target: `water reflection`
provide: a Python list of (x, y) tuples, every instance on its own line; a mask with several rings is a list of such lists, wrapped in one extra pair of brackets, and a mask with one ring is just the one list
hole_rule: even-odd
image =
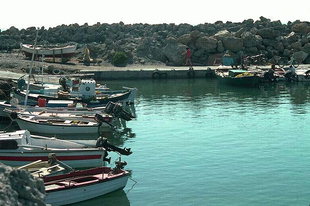
[(120, 190), (115, 192), (99, 197), (86, 201), (74, 204), (71, 204), (71, 206), (88, 206), (92, 205), (97, 206), (130, 206), (130, 203), (125, 192), (122, 190)]

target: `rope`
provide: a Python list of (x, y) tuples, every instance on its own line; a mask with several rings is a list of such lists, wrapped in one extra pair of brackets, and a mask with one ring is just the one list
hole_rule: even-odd
[(134, 183), (131, 187), (131, 188), (127, 190), (126, 194), (128, 194), (134, 187), (138, 182), (131, 177), (129, 179), (133, 181)]
[(13, 122), (14, 121), (10, 120), (10, 124), (1, 130), (4, 130), (0, 132), (0, 133), (4, 133), (8, 131), (6, 130), (11, 127)]

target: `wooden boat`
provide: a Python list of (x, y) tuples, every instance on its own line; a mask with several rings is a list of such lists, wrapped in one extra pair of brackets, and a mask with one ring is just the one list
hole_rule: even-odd
[[(27, 100), (27, 104), (32, 105), (37, 104), (39, 98), (43, 98), (47, 100), (71, 100), (75, 102), (86, 103), (88, 107), (103, 106), (109, 102), (123, 102), (133, 104), (136, 96), (137, 90), (136, 88), (130, 88), (126, 87), (121, 90), (112, 90), (103, 85), (97, 87), (96, 81), (91, 79), (77, 79), (73, 80), (65, 78), (59, 78), (59, 85), (45, 84), (50, 86), (39, 90), (29, 90), (29, 92)], [(20, 104), (24, 102), (27, 93), (21, 89), (15, 89), (12, 93), (13, 96), (17, 98)], [(19, 88), (24, 88), (23, 84), (21, 82)]]
[[(90, 98), (86, 99), (81, 97), (77, 97), (69, 95), (69, 93), (63, 92), (58, 93), (54, 96), (45, 95), (39, 94), (29, 93), (28, 98), (27, 105), (33, 105), (33, 106), (37, 104), (39, 98), (44, 99), (48, 100), (46, 101), (53, 100), (71, 100), (75, 103), (86, 103), (88, 107), (97, 107), (104, 106), (109, 102), (125, 102), (132, 101), (132, 90), (126, 92), (108, 95), (97, 96), (94, 98)], [(18, 90), (19, 89), (14, 89), (12, 92), (13, 97), (17, 98), (19, 103), (22, 104), (24, 103), (26, 95), (26, 92)]]
[(262, 79), (262, 77), (258, 76), (256, 73), (247, 71), (248, 70), (229, 70), (228, 72), (216, 71), (217, 78), (222, 82), (226, 84), (234, 86), (238, 86), (253, 87), (258, 86)]
[(115, 168), (106, 167), (102, 167), (78, 171), (74, 171), (67, 174), (61, 175), (43, 177), (45, 187), (46, 195), (45, 202), (54, 206), (65, 205), (79, 202), (87, 200), (110, 193), (114, 191), (123, 189), (126, 185), (129, 177), (129, 172), (122, 168), (128, 163), (124, 162), (120, 162)]
[(5, 164), (11, 166), (20, 166), (28, 164), (35, 161), (40, 160), (47, 161), (50, 153), (56, 154), (58, 159), (62, 161), (66, 164), (74, 168), (79, 168), (94, 167), (99, 166), (103, 164), (103, 159), (107, 156), (106, 150), (102, 147), (97, 148), (88, 146), (84, 144), (66, 140), (62, 140), (55, 138), (50, 138), (39, 136), (34, 135), (30, 135), (29, 131), (24, 130), (20, 130), (15, 132), (5, 133), (0, 134), (0, 161)]
[(9, 117), (16, 121), (20, 129), (28, 130), (31, 132), (36, 133), (53, 135), (60, 134), (96, 134), (100, 131), (110, 131), (113, 129), (113, 125), (111, 124), (112, 118), (109, 116), (102, 117), (102, 116), (97, 114), (95, 115), (96, 119), (87, 118), (81, 117), (74, 115), (69, 117), (68, 114), (62, 114), (66, 116), (56, 115), (51, 115), (47, 114), (46, 116), (41, 114), (23, 114), (11, 113)]
[(38, 114), (36, 113), (43, 114), (46, 116), (49, 114), (54, 115), (59, 114), (63, 116), (65, 114), (70, 115), (75, 114), (73, 115), (83, 117), (88, 116), (94, 119), (95, 115), (98, 114), (103, 115), (101, 116), (111, 115), (112, 119), (112, 122), (119, 118), (127, 121), (132, 120), (135, 116), (129, 112), (124, 109), (123, 106), (118, 103), (109, 102), (105, 107), (98, 107), (88, 108), (81, 104), (74, 104), (73, 101), (63, 100), (51, 100), (47, 103), (45, 103), (45, 107), (40, 107), (43, 105), (37, 106), (13, 105), (8, 102), (4, 101), (0, 101), (0, 117), (9, 117), (10, 113), (14, 112), (19, 113)]
[(70, 57), (76, 54), (77, 44), (69, 45), (61, 47), (50, 47), (36, 46), (34, 49), (34, 46), (29, 44), (22, 44), (21, 42), (20, 47), (21, 51), (27, 56), (25, 57), (31, 57), (33, 53), (34, 54), (38, 56), (53, 57)]

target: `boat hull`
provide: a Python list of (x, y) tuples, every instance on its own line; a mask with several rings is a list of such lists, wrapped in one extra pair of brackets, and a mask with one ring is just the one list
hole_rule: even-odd
[[(130, 91), (123, 93), (110, 95), (109, 97), (99, 97), (94, 101), (90, 101), (74, 98), (61, 98), (63, 97), (50, 96), (35, 94), (29, 93), (27, 101), (27, 105), (30, 105), (35, 106), (38, 102), (38, 98), (43, 98), (47, 100), (47, 101), (52, 100), (71, 100), (77, 103), (77, 102), (86, 103), (88, 107), (95, 107), (104, 106), (109, 102), (128, 102), (132, 104), (136, 95), (136, 90), (130, 90)], [(26, 93), (18, 90), (14, 90), (13, 92), (13, 96), (18, 99), (19, 104), (24, 104)]]
[(52, 57), (71, 57), (76, 54), (77, 45), (71, 45), (63, 47), (57, 48), (48, 48), (36, 47), (36, 49), (33, 48), (32, 45), (26, 44), (20, 44), (21, 52), (22, 50), (27, 57), (31, 57), (34, 54), (39, 56)]
[(23, 119), (18, 118), (16, 121), (21, 130), (27, 130), (31, 132), (43, 134), (93, 134), (98, 133), (99, 128), (99, 124), (93, 125), (95, 126), (83, 125), (85, 126), (77, 125), (57, 125), (41, 124), (36, 122), (28, 121)]
[(100, 196), (122, 189), (126, 186), (129, 177), (130, 176), (126, 175), (117, 178), (97, 183), (74, 188), (74, 187), (69, 188), (71, 189), (48, 192), (47, 190), (46, 194), (46, 198), (45, 200), (46, 204), (50, 204), (54, 206), (57, 206), (70, 204), (79, 202), (91, 199)]
[(261, 78), (257, 76), (250, 76), (246, 77), (218, 77), (220, 81), (224, 83), (225, 84), (234, 86), (247, 87), (253, 87), (258, 86), (261, 81)]
[(65, 149), (61, 150), (53, 149), (49, 149), (45, 150), (41, 149), (31, 149), (19, 151), (20, 150), (0, 150), (0, 162), (7, 165), (15, 167), (22, 166), (38, 160), (47, 161), (49, 153), (56, 153), (57, 159), (74, 168), (98, 167), (103, 164), (103, 158), (105, 154), (105, 149), (97, 149)]

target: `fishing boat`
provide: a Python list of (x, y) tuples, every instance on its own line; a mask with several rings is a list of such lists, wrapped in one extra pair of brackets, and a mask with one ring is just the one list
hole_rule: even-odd
[(224, 83), (230, 85), (234, 86), (238, 86), (253, 87), (258, 86), (262, 79), (262, 77), (258, 75), (254, 72), (252, 72), (245, 70), (228, 70), (228, 72), (222, 71), (216, 71), (216, 75), (219, 80)]
[(28, 130), (34, 133), (54, 135), (60, 134), (96, 134), (102, 131), (110, 131), (113, 129), (113, 125), (111, 124), (112, 118), (111, 116), (102, 116), (98, 114), (95, 114), (95, 119), (85, 117), (81, 117), (76, 115), (69, 116), (72, 114), (50, 114), (46, 113), (38, 114), (25, 114), (27, 113), (19, 114), (14, 112), (10, 114), (10, 118), (14, 121), (16, 121), (20, 129), (24, 130)]
[(133, 112), (126, 111), (121, 104), (117, 103), (110, 102), (104, 107), (97, 107), (89, 108), (82, 104), (76, 104), (72, 101), (64, 100), (50, 100), (47, 104), (44, 99), (43, 105), (41, 105), (41, 99), (39, 99), (39, 106), (33, 106), (25, 105), (27, 106), (16, 104), (12, 104), (6, 101), (0, 101), (0, 117), (5, 117), (9, 118), (10, 113), (14, 112), (21, 113), (36, 114), (36, 113), (48, 115), (49, 114), (55, 115), (56, 114), (71, 114), (83, 116), (89, 116), (93, 118), (95, 117), (95, 114), (105, 115), (106, 114), (111, 115), (113, 118), (112, 122), (115, 118), (119, 118), (127, 121), (131, 120), (136, 117), (131, 113)]
[[(97, 95), (95, 94), (91, 96), (87, 96), (82, 94), (80, 95), (73, 95), (67, 92), (62, 91), (55, 93), (52, 97), (52, 95), (41, 94), (35, 93), (30, 93), (28, 94), (27, 105), (30, 105), (35, 106), (38, 102), (39, 98), (44, 99), (48, 101), (53, 100), (70, 100), (74, 102), (75, 103), (86, 103), (88, 107), (97, 107), (104, 106), (109, 102), (121, 102), (130, 103), (134, 102), (136, 90), (129, 90), (121, 93), (117, 93), (109, 95), (104, 94), (100, 95), (100, 94)], [(18, 89), (14, 89), (12, 92), (13, 97), (14, 97), (18, 100), (19, 104), (24, 104), (26, 95), (27, 95), (25, 91), (22, 91)]]
[(29, 131), (25, 130), (18, 130), (20, 131), (4, 133), (0, 134), (0, 161), (4, 164), (11, 166), (22, 166), (38, 160), (47, 161), (50, 153), (56, 154), (58, 159), (68, 165), (74, 168), (78, 168), (95, 167), (102, 165), (105, 158), (107, 154), (106, 150), (102, 147), (95, 148), (85, 144), (77, 142), (65, 140), (61, 140), (56, 138), (51, 138), (40, 136), (32, 135)]
[(77, 44), (74, 44), (61, 47), (53, 47), (35, 46), (28, 44), (22, 44), (21, 42), (20, 47), (21, 51), (27, 56), (25, 57), (31, 57), (33, 54), (38, 56), (53, 57), (70, 57), (75, 55), (76, 53), (77, 48)]
[(130, 174), (128, 171), (124, 170), (124, 166), (128, 163), (119, 161), (120, 162), (116, 162), (116, 168), (105, 167), (101, 167), (84, 170), (76, 171), (61, 175), (43, 177), (45, 188), (46, 195), (45, 200), (46, 204), (50, 204), (54, 206), (66, 205), (83, 201), (87, 200), (110, 193), (119, 190), (123, 189), (126, 185)]

